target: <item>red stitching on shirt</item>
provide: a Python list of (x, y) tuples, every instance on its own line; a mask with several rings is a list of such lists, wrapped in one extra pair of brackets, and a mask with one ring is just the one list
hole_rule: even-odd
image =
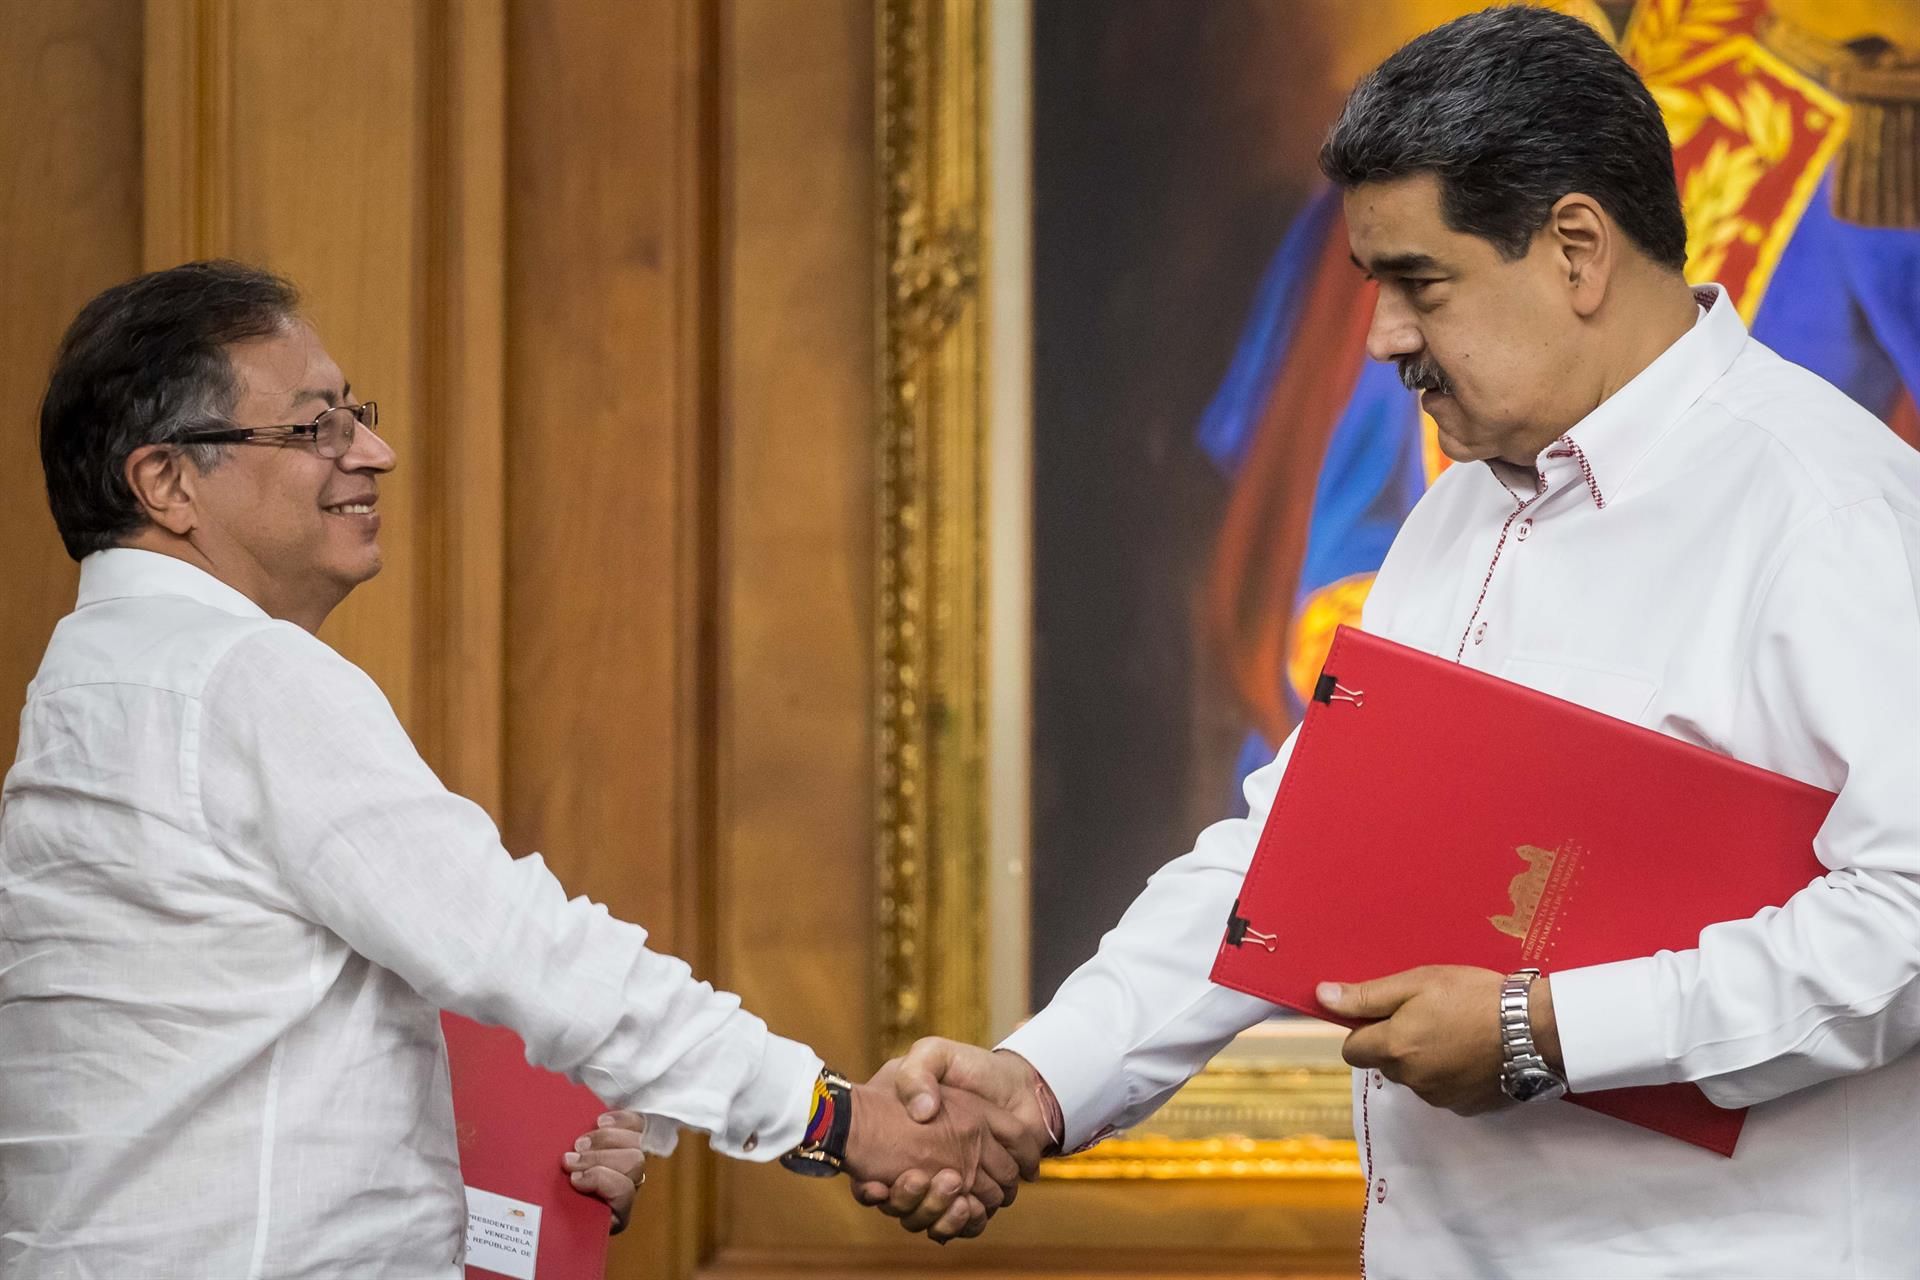
[(1606, 502), (1599, 488), (1590, 464), (1577, 442), (1569, 436), (1563, 436), (1545, 456), (1550, 458), (1573, 457), (1581, 469), (1585, 482), (1596, 507), (1604, 509)]
[[(1535, 470), (1536, 492), (1530, 497), (1523, 499), (1495, 469), (1495, 476), (1518, 504), (1502, 526), (1486, 575), (1456, 651), (1456, 663), (1461, 660), (1488, 591), (1514, 520), (1545, 492), (1546, 484), (1544, 476)], [(1578, 444), (1569, 436), (1562, 436), (1544, 456), (1550, 458), (1573, 457), (1580, 468), (1587, 488), (1596, 506), (1603, 509), (1607, 505), (1588, 460)]]
[(1370, 1099), (1373, 1087), (1370, 1074), (1361, 1076), (1363, 1135), (1363, 1145), (1365, 1153), (1366, 1182), (1361, 1227), (1359, 1279), (1366, 1280), (1366, 1255), (1367, 1225), (1373, 1198), (1375, 1171), (1370, 1132)]
[[(1490, 564), (1456, 652), (1456, 662), (1461, 661), (1468, 638), (1471, 634), (1489, 588), (1510, 529), (1515, 519), (1538, 499), (1539, 493), (1533, 497), (1519, 502), (1502, 527)], [(1539, 480), (1540, 484), (1544, 487), (1544, 480)]]

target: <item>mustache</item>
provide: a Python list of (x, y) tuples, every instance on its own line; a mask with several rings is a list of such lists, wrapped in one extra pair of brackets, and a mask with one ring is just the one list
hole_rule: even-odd
[(1451, 395), (1453, 391), (1453, 384), (1443, 368), (1430, 355), (1423, 354), (1398, 361), (1398, 375), (1404, 386), (1413, 391), (1430, 391)]

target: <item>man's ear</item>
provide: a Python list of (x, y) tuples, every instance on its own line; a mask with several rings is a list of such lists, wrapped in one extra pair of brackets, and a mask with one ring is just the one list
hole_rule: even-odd
[(133, 451), (125, 465), (125, 479), (147, 519), (157, 526), (177, 536), (186, 536), (198, 523), (196, 485), (200, 475), (177, 447), (161, 444), (143, 446)]
[(1592, 316), (1604, 301), (1613, 271), (1619, 266), (1620, 229), (1592, 197), (1576, 191), (1560, 198), (1551, 208), (1545, 230), (1560, 267), (1564, 270), (1574, 312), (1584, 319)]

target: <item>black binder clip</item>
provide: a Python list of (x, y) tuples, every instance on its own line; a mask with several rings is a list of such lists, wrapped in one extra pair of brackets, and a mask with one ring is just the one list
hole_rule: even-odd
[(1277, 936), (1252, 929), (1250, 920), (1238, 914), (1238, 899), (1236, 899), (1229, 917), (1226, 939), (1229, 945), (1239, 947), (1249, 941), (1271, 953), (1275, 951), (1277, 944)]
[(1313, 700), (1326, 704), (1338, 701), (1351, 702), (1356, 708), (1363, 707), (1364, 691), (1349, 689), (1338, 683), (1337, 678), (1330, 673), (1323, 673), (1317, 681), (1313, 695)]

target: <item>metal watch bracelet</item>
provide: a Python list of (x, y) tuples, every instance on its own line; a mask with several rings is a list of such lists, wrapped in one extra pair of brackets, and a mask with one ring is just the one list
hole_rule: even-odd
[(1542, 976), (1538, 968), (1524, 968), (1508, 975), (1502, 985), (1499, 1000), (1499, 1025), (1502, 1051), (1501, 1088), (1514, 1101), (1526, 1102), (1562, 1096), (1568, 1088), (1565, 1078), (1548, 1064), (1537, 1048), (1532, 1031), (1530, 1003), (1532, 983)]

